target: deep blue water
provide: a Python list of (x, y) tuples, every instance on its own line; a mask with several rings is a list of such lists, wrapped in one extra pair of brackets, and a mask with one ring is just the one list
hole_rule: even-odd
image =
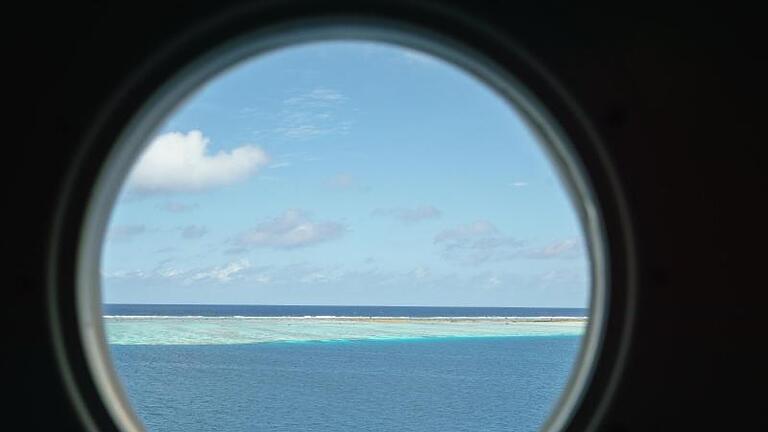
[(514, 316), (518, 317), (535, 316), (588, 316), (588, 310), (581, 308), (532, 308), (510, 307), (424, 307), (402, 306), (305, 306), (283, 305), (203, 305), (105, 304), (103, 310), (105, 315), (190, 316), (262, 316), (266, 317), (285, 316), (384, 316), (437, 317), (462, 316), (467, 317), (490, 316)]
[[(579, 349), (581, 338), (576, 336), (533, 337), (478, 337), (406, 340), (246, 344), (236, 345), (112, 345), (111, 349), (116, 368), (137, 413), (151, 431), (397, 431), (431, 432), (458, 431), (535, 431), (543, 424), (565, 385)], [(155, 308), (153, 314), (162, 315), (204, 315), (208, 313), (222, 316), (220, 307), (162, 307)], [(327, 315), (363, 316), (381, 308), (358, 310), (356, 315), (347, 310), (319, 307), (308, 314), (305, 306), (300, 315)], [(470, 316), (469, 310), (447, 311), (443, 308), (423, 308), (439, 310), (438, 316)], [(429, 316), (428, 311), (407, 310), (401, 316)], [(266, 307), (279, 316), (287, 315), (285, 307)], [(231, 315), (245, 315), (238, 306)], [(565, 315), (560, 312), (546, 315)]]

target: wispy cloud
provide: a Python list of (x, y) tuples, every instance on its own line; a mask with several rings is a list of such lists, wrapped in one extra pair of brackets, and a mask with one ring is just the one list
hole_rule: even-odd
[(310, 105), (321, 106), (326, 106), (347, 100), (347, 97), (336, 90), (328, 88), (319, 87), (305, 93), (285, 99), (283, 102), (285, 105), (306, 107)]
[(107, 233), (107, 239), (110, 241), (128, 241), (149, 231), (146, 226), (142, 224), (129, 224), (127, 225), (119, 225), (111, 227)]
[(410, 270), (410, 275), (412, 275), (415, 279), (419, 280), (423, 280), (432, 277), (432, 272), (430, 268), (422, 265), (415, 268), (411, 271)]
[(197, 239), (202, 237), (208, 233), (207, 227), (199, 225), (187, 225), (189, 226), (180, 227), (181, 237), (187, 239)]
[(280, 163), (276, 163), (270, 164), (268, 168), (270, 169), (274, 169), (287, 168), (292, 166), (293, 164), (290, 162), (278, 162)]
[(556, 241), (543, 246), (526, 249), (523, 254), (524, 258), (538, 259), (561, 258), (573, 258), (578, 256), (581, 254), (582, 250), (581, 242), (576, 239), (566, 239), (564, 240)]
[(279, 125), (274, 131), (287, 138), (304, 140), (330, 134), (347, 134), (351, 129), (353, 121), (341, 117), (341, 109), (350, 99), (334, 89), (321, 87), (287, 98), (282, 103), (283, 107), (279, 116)]
[[(168, 288), (196, 286), (211, 288), (237, 287), (243, 289), (261, 288), (280, 299), (274, 301), (295, 303), (309, 301), (345, 303), (353, 299), (361, 302), (436, 305), (445, 300), (445, 305), (455, 305), (456, 296), (461, 296), (467, 304), (487, 304), (491, 300), (511, 304), (536, 306), (550, 302), (554, 294), (565, 305), (584, 305), (584, 288), (588, 288), (589, 278), (582, 266), (564, 266), (531, 273), (518, 273), (505, 270), (487, 270), (476, 268), (469, 272), (450, 273), (438, 272), (426, 265), (416, 263), (409, 269), (385, 269), (378, 266), (359, 267), (340, 264), (321, 265), (304, 262), (296, 262), (279, 265), (257, 265), (249, 259), (235, 259), (224, 262), (196, 267), (180, 267), (172, 260), (162, 260), (153, 269), (139, 270), (119, 270), (102, 274), (109, 285), (131, 287), (138, 285)], [(475, 289), (467, 290), (468, 285)]]
[(181, 202), (173, 201), (166, 201), (158, 207), (163, 210), (172, 213), (183, 213), (188, 212), (194, 210), (199, 206), (195, 203), (193, 204), (186, 204)]
[(439, 218), (442, 214), (440, 210), (433, 206), (429, 205), (424, 205), (413, 208), (405, 208), (401, 207), (391, 208), (379, 208), (374, 210), (372, 214), (375, 216), (380, 216), (392, 218), (404, 223), (408, 224)]
[(296, 151), (294, 152), (289, 152), (278, 154), (275, 159), (281, 160), (299, 162), (303, 163), (308, 162), (317, 162), (325, 159), (307, 151)]
[(580, 240), (573, 238), (560, 240), (542, 245), (533, 245), (503, 233), (493, 224), (485, 220), (480, 220), (472, 223), (457, 226), (440, 232), (434, 239), (434, 244), (440, 247), (442, 256), (449, 260), (467, 264), (480, 264), (488, 262), (515, 259), (568, 259), (580, 256), (582, 247)]
[(327, 183), (329, 187), (333, 189), (344, 190), (348, 190), (353, 188), (357, 186), (358, 184), (357, 180), (351, 174), (347, 173), (338, 173), (329, 179), (328, 179)]
[(155, 283), (163, 285), (176, 284), (183, 286), (198, 284), (203, 284), (207, 286), (226, 285), (237, 282), (245, 283), (250, 286), (264, 284), (279, 284), (292, 286), (301, 285), (318, 285), (337, 281), (346, 276), (347, 272), (336, 266), (316, 266), (303, 263), (297, 263), (278, 266), (257, 266), (247, 259), (237, 259), (225, 263), (195, 268), (182, 268), (175, 266), (171, 260), (164, 260), (157, 264), (154, 268), (146, 270), (120, 270), (103, 274), (105, 279), (113, 281), (129, 281), (147, 283)]
[(485, 220), (480, 220), (471, 223), (444, 230), (435, 236), (434, 243), (440, 247), (440, 252), (445, 259), (468, 264), (480, 264), (493, 261), (501, 261), (513, 259), (568, 259), (580, 256), (582, 249), (582, 242), (576, 238), (572, 238), (554, 241), (543, 245), (532, 245), (526, 242), (504, 234), (493, 224)]
[(186, 269), (173, 265), (172, 260), (163, 260), (150, 270), (120, 270), (102, 275), (107, 279), (116, 280), (129, 280), (150, 282), (169, 283), (174, 282), (183, 285), (204, 282), (228, 283), (237, 280), (242, 280), (246, 275), (251, 283), (259, 279), (254, 276), (259, 269), (254, 266), (246, 259), (239, 259), (227, 263), (199, 268)]
[(201, 191), (231, 184), (242, 181), (253, 175), (270, 161), (269, 156), (260, 148), (250, 145), (241, 146), (228, 152), (222, 151), (209, 155), (208, 148), (210, 141), (200, 130), (193, 130), (187, 133), (173, 132), (163, 134), (155, 138), (139, 159), (129, 178), (129, 189), (141, 193), (164, 193)]
[(183, 275), (187, 282), (210, 281), (229, 282), (242, 276), (244, 272), (252, 267), (251, 263), (245, 259), (233, 261), (223, 265), (215, 266), (203, 270), (186, 272)]
[(508, 258), (512, 254), (518, 252), (524, 243), (517, 239), (503, 234), (490, 222), (486, 220), (481, 220), (458, 226), (444, 230), (435, 236), (434, 243), (440, 247), (443, 257), (450, 260), (468, 264), (479, 264)]
[(565, 267), (549, 270), (538, 274), (534, 276), (531, 285), (539, 288), (548, 289), (559, 287), (565, 287), (571, 289), (581, 289), (588, 288), (589, 281), (589, 277), (584, 267), (572, 268)]
[(261, 223), (252, 229), (241, 234), (235, 239), (233, 251), (237, 253), (237, 249), (263, 248), (282, 249), (289, 249), (305, 247), (336, 239), (342, 236), (347, 230), (346, 226), (340, 223), (331, 221), (314, 221), (307, 212), (296, 209), (291, 209), (272, 219)]
[(529, 186), (528, 185), (528, 182), (520, 181), (517, 181), (510, 183), (509, 186), (516, 187), (516, 188)]

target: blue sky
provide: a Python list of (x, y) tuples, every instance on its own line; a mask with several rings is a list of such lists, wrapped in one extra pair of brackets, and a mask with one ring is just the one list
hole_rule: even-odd
[(579, 222), (553, 168), (519, 115), (490, 89), (457, 68), (420, 53), (394, 46), (360, 42), (324, 42), (287, 48), (247, 61), (221, 74), (187, 100), (166, 120), (134, 167), (113, 212), (104, 245), (102, 264), (104, 301), (114, 303), (311, 304), (333, 304), (587, 307), (589, 289), (588, 260)]

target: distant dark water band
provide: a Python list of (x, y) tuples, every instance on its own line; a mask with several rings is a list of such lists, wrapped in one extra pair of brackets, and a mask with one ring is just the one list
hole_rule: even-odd
[(290, 305), (165, 305), (143, 304), (104, 304), (102, 314), (112, 316), (186, 316), (219, 317), (237, 316), (252, 317), (295, 317), (314, 316), (373, 317), (583, 317), (589, 315), (589, 308), (539, 308), (517, 307), (433, 307), (411, 306), (312, 306)]

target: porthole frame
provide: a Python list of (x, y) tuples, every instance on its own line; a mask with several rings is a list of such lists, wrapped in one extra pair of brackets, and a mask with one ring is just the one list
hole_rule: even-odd
[(72, 400), (85, 426), (91, 430), (142, 430), (111, 367), (103, 331), (98, 283), (98, 257), (108, 215), (123, 179), (148, 136), (173, 107), (201, 83), (220, 72), (224, 66), (253, 55), (256, 50), (271, 49), (313, 40), (360, 39), (394, 43), (433, 54), (462, 68), (513, 101), (514, 105), (553, 148), (547, 148), (551, 159), (565, 174), (576, 208), (588, 230), (593, 286), (589, 329), (570, 383), (558, 407), (541, 430), (550, 431), (595, 429), (607, 407), (626, 358), (633, 320), (634, 284), (634, 259), (630, 220), (611, 165), (586, 117), (553, 77), (526, 52), (510, 40), (470, 20), (446, 14), (439, 28), (411, 17), (336, 13), (325, 15), (287, 13), (281, 17), (237, 16), (234, 29), (220, 31), (234, 17), (214, 17), (149, 58), (119, 88), (88, 136), (83, 137), (83, 152), (78, 155), (62, 188), (49, 262), (49, 307), (58, 361)]

